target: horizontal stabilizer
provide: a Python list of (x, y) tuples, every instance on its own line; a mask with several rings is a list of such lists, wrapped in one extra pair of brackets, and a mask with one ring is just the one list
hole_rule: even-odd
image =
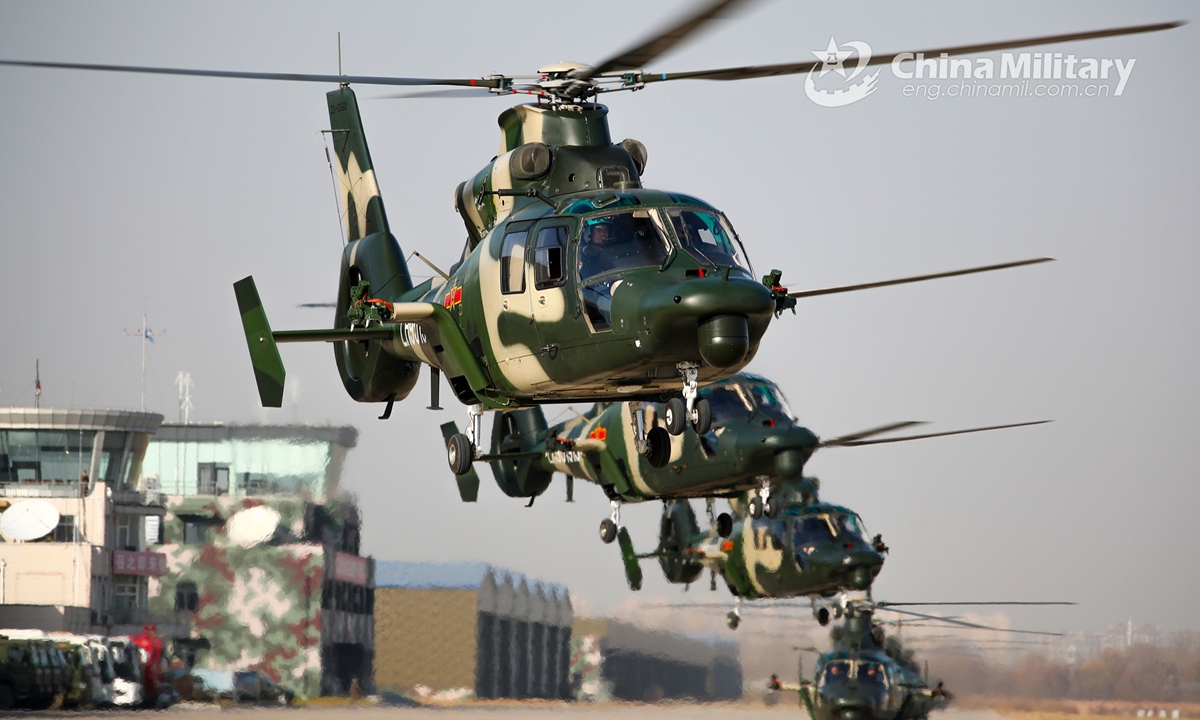
[[(456, 476), (460, 497), (463, 502), (477, 502), (480, 480), (473, 464), (467, 473)], [(444, 439), (448, 445), (451, 437), (459, 432), (456, 423), (448, 422), (440, 426)]]
[(264, 407), (281, 407), (286, 373), (264, 309), (262, 305), (252, 275), (234, 283), (235, 293), (244, 329), (261, 402)]

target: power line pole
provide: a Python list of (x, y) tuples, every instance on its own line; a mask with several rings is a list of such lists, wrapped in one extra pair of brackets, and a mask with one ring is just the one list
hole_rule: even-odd
[(184, 425), (189, 424), (190, 412), (193, 408), (191, 397), (191, 390), (193, 386), (193, 382), (190, 373), (180, 370), (174, 383), (179, 387), (179, 422)]

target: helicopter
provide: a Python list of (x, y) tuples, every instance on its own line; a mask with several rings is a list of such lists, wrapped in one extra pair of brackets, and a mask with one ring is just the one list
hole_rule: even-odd
[(915, 659), (913, 650), (905, 648), (897, 636), (888, 636), (884, 630), (885, 622), (875, 619), (876, 611), (886, 610), (944, 624), (950, 627), (1053, 636), (1057, 633), (991, 627), (952, 618), (895, 609), (899, 605), (1074, 605), (1066, 602), (875, 603), (851, 602), (845, 606), (843, 622), (830, 630), (831, 650), (819, 656), (812, 681), (804, 678), (803, 663), (798, 663), (798, 684), (783, 683), (774, 674), (768, 684), (768, 691), (790, 690), (799, 692), (800, 700), (812, 720), (921, 720), (934, 710), (943, 709), (954, 698), (941, 681), (931, 686), (926, 665), (924, 672)]
[[(824, 440), (798, 423), (779, 385), (758, 375), (743, 372), (700, 388), (697, 397), (711, 408), (712, 422), (706, 433), (671, 434), (671, 423), (683, 420), (684, 407), (677, 397), (663, 403), (644, 403), (652, 454), (641, 456), (633, 448), (635, 416), (628, 403), (598, 403), (577, 417), (549, 426), (541, 408), (522, 409), (498, 415), (493, 425), (490, 451), (479, 458), (489, 463), (498, 486), (508, 496), (535, 499), (547, 489), (555, 472), (566, 474), (569, 496), (573, 495), (573, 479), (580, 478), (600, 486), (610, 500), (612, 513), (600, 523), (600, 538), (608, 544), (617, 539), (622, 503), (662, 500), (737, 498), (748, 491), (745, 512), (752, 518), (776, 515), (775, 486), (799, 478), (812, 454), (823, 447), (853, 447), (939, 437), (1040, 424), (1045, 420), (886, 438), (876, 436), (919, 424), (909, 420)], [(473, 468), (456, 476), (462, 501), (471, 502), (477, 499), (479, 479)], [(725, 538), (732, 528), (732, 518), (723, 512), (716, 520)], [(452, 421), (440, 427), (447, 440), (459, 431)]]
[[(280, 405), (285, 374), (277, 342), (330, 342), (346, 392), (358, 402), (386, 403), (383, 418), (414, 389), (421, 364), (430, 365), (432, 388), (444, 372), (456, 397), (469, 407), (466, 432), (451, 437), (446, 454), (458, 469), (482, 454), (480, 415), (486, 410), (509, 410), (548, 402), (681, 399), (687, 422), (703, 431), (710, 410), (695, 398), (700, 385), (734, 374), (752, 359), (771, 320), (801, 298), (1040, 263), (1044, 258), (877, 282), (793, 292), (782, 286), (778, 270), (757, 280), (732, 222), (714, 206), (687, 194), (645, 189), (646, 148), (634, 139), (613, 143), (600, 94), (641, 90), (660, 82), (680, 80), (735, 80), (809, 72), (829, 60), (675, 73), (646, 72), (644, 67), (737, 3), (733, 0), (708, 3), (640, 43), (593, 66), (571, 62), (551, 64), (528, 76), (494, 75), (476, 78), (421, 78), (250, 72), (4, 60), (0, 64), (122, 72), (315, 82), (338, 85), (326, 95), (344, 218), (344, 241), (334, 328), (273, 332), (251, 276), (234, 285), (262, 403)], [(455, 203), (468, 235), (461, 259), (437, 280), (415, 286), (385, 213), (352, 84), (453, 88), (451, 92), (528, 96), (535, 102), (510, 108), (500, 115), (501, 145), (497, 156), (455, 190)], [(1160, 30), (1177, 25), (1167, 23), (930, 50), (926, 54), (960, 54)], [(641, 409), (635, 406), (635, 446), (642, 455), (652, 452)], [(872, 56), (871, 65), (892, 62), (900, 53)]]
[(622, 528), (620, 538), (627, 579), (632, 588), (636, 579), (640, 585), (639, 559), (657, 558), (664, 576), (670, 583), (690, 585), (707, 569), (711, 572), (713, 590), (719, 574), (737, 601), (726, 617), (729, 629), (737, 629), (741, 621), (741, 601), (809, 596), (815, 617), (822, 626), (828, 624), (832, 612), (825, 599), (851, 591), (867, 592), (882, 568), (887, 548), (880, 535), (871, 538), (857, 512), (818, 500), (819, 481), (815, 478), (803, 477), (782, 482), (775, 495), (776, 510), (772, 517), (752, 517), (747, 509), (751, 499), (748, 493), (731, 502), (735, 515), (722, 514), (715, 519), (710, 515), (710, 529), (706, 532), (699, 528), (694, 511), (686, 499), (664, 503), (658, 548), (652, 553), (635, 555), (627, 532)]

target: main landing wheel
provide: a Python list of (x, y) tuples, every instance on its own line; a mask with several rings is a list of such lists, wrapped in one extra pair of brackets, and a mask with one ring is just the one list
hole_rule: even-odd
[(671, 453), (671, 441), (668, 431), (660, 427), (654, 427), (647, 434), (647, 441), (649, 446), (646, 458), (649, 464), (655, 468), (661, 468), (669, 464)]
[(447, 445), (447, 457), (450, 468), (455, 475), (464, 475), (471, 469), (474, 453), (469, 439), (465, 434), (457, 433), (452, 436)]
[(736, 630), (740, 623), (741, 618), (737, 613), (733, 612), (729, 612), (727, 615), (727, 623), (728, 627), (732, 630)]
[(762, 517), (764, 508), (762, 499), (756, 495), (755, 497), (751, 498), (748, 505), (748, 513), (752, 519), (758, 519)]
[(617, 524), (610, 518), (605, 518), (600, 524), (599, 532), (601, 540), (606, 544), (610, 544), (616, 539), (618, 532)]
[(821, 626), (828, 626), (830, 619), (830, 613), (828, 608), (822, 607), (816, 612), (816, 619)]
[(711, 405), (706, 398), (699, 398), (695, 401), (692, 413), (692, 424), (695, 431), (698, 435), (704, 435), (710, 431), (712, 423), (712, 418)]
[(679, 435), (685, 430), (687, 423), (687, 416), (686, 405), (682, 399), (676, 397), (668, 400), (664, 413), (664, 417), (667, 431), (672, 435)]

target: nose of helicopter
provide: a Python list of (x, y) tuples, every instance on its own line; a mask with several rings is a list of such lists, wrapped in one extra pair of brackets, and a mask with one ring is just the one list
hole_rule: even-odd
[(734, 367), (742, 362), (765, 330), (775, 304), (767, 287), (748, 278), (714, 275), (665, 284), (647, 293), (640, 304), (639, 310), (646, 328), (655, 340), (666, 343), (676, 340), (684, 333), (694, 331), (697, 351), (706, 364), (720, 368)]
[(850, 587), (856, 590), (865, 590), (869, 588), (882, 568), (883, 562), (883, 556), (871, 548), (857, 548), (846, 552), (842, 560), (844, 566), (849, 570), (847, 581)]
[(772, 464), (776, 474), (787, 481), (801, 476), (805, 464), (819, 443), (819, 438), (807, 428), (789, 423), (777, 423), (773, 426), (762, 427), (760, 432), (745, 432), (739, 434), (739, 448), (741, 456), (756, 464)]

